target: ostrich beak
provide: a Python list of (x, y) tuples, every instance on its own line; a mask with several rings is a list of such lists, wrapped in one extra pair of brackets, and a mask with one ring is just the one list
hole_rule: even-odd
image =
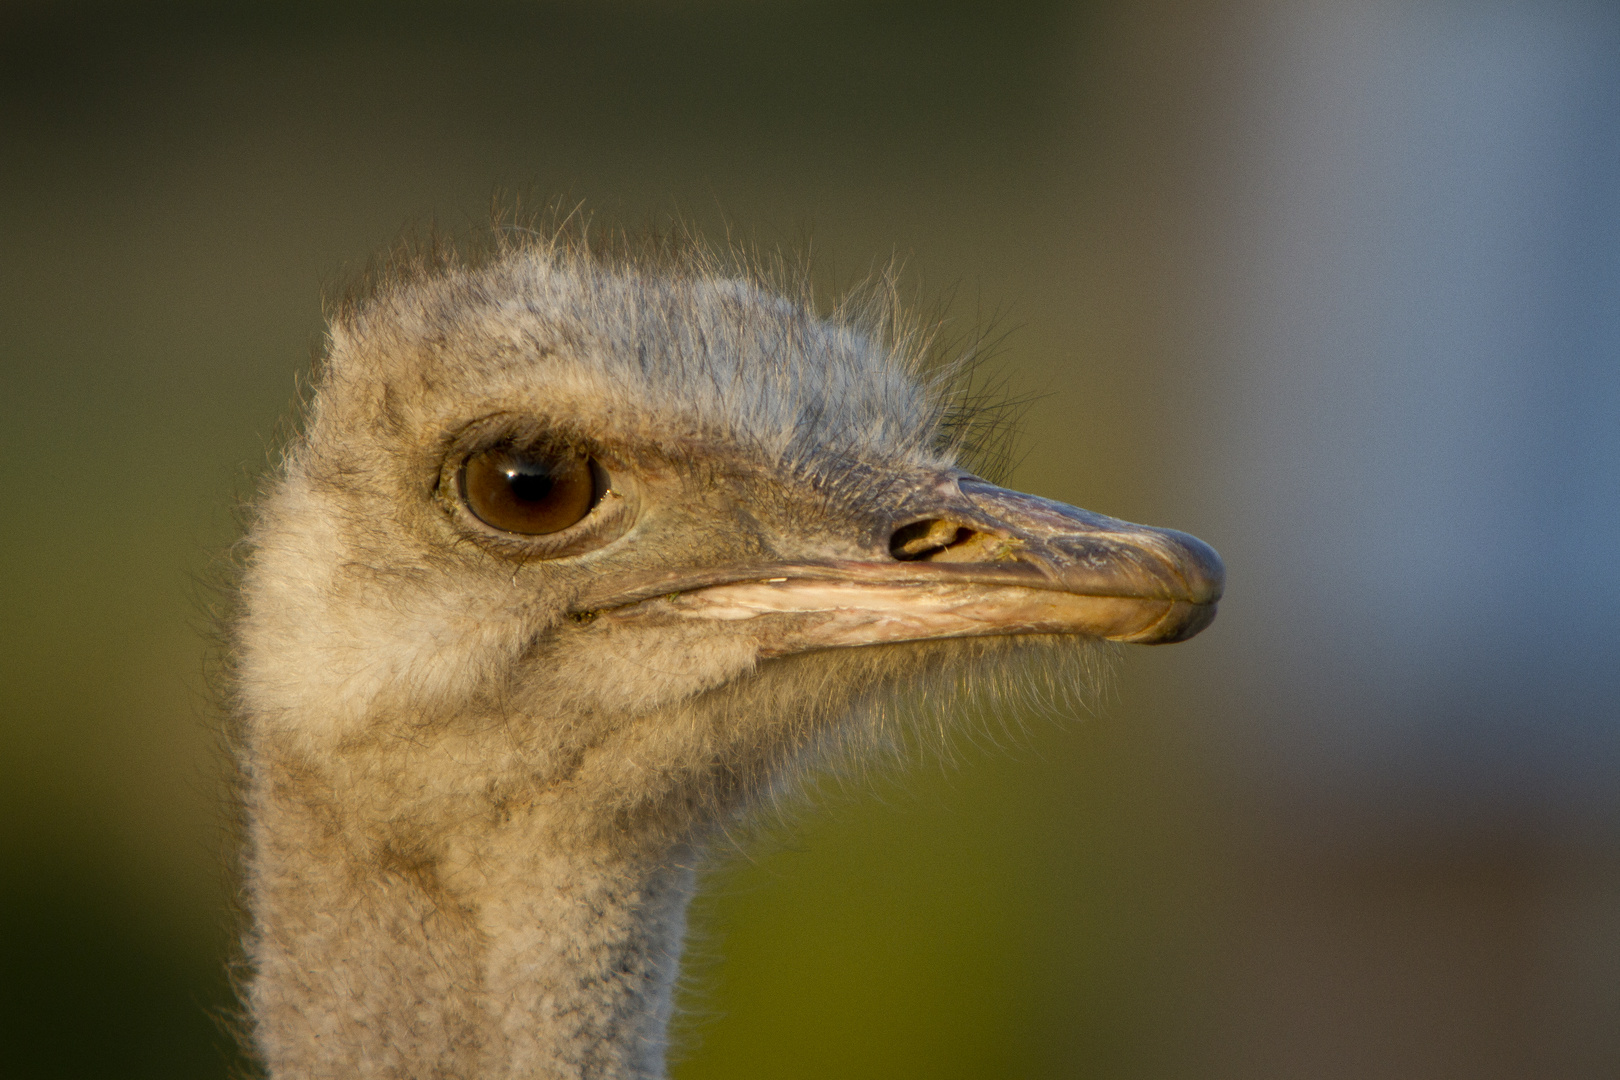
[(916, 490), (901, 509), (875, 515), (867, 548), (872, 557), (813, 558), (654, 576), (656, 580), (616, 582), (609, 595), (586, 596), (584, 608), (618, 622), (688, 620), (745, 622), (757, 631), (762, 658), (819, 649), (956, 637), (1033, 634), (1065, 634), (1144, 644), (1174, 643), (1191, 637), (1212, 623), (1224, 584), (1223, 562), (1209, 545), (1185, 533), (1133, 524), (952, 473)]

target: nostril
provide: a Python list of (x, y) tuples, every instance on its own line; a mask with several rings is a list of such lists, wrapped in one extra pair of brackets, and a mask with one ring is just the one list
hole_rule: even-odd
[(940, 519), (927, 519), (902, 526), (892, 534), (889, 545), (890, 554), (897, 560), (906, 561), (927, 560), (958, 544), (968, 540), (974, 535), (974, 531), (951, 521)]

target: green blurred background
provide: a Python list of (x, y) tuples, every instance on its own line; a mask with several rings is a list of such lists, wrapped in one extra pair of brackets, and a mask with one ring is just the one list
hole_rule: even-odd
[(1606, 5), (1272, 2), (586, 2), (113, 4), (0, 2), (0, 441), (5, 469), (0, 776), (0, 1077), (224, 1077), (236, 1059), (220, 1027), (231, 922), (209, 658), (209, 580), (234, 535), (233, 506), (267, 463), (322, 334), (321, 294), (410, 227), (476, 228), (498, 190), (566, 197), (628, 224), (680, 215), (706, 230), (812, 252), (825, 280), (849, 280), (898, 253), (923, 297), (952, 296), (953, 327), (1011, 330), (993, 365), (1030, 404), (1013, 486), (1210, 539), (1231, 565), (1230, 598), (1212, 631), (1176, 649), (1131, 651), (1093, 716), (976, 718), (950, 760), (829, 788), (801, 821), (774, 828), (713, 874), (698, 907), (676, 1077), (1594, 1077), (1620, 1075), (1620, 642), (1614, 629), (1620, 466), (1620, 34)]

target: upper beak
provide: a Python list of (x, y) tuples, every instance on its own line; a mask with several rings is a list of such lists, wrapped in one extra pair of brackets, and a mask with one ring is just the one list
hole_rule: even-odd
[(876, 525), (866, 556), (796, 559), (606, 583), (583, 598), (578, 610), (602, 613), (618, 621), (709, 619), (747, 622), (758, 634), (760, 656), (776, 656), (822, 648), (951, 637), (1018, 634), (1065, 634), (1144, 644), (1174, 643), (1195, 635), (1213, 621), (1224, 584), (1223, 562), (1210, 546), (1185, 533), (1133, 524), (952, 473), (931, 481)]

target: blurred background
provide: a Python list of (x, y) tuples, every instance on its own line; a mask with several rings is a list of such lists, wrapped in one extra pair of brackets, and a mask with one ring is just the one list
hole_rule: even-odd
[(1610, 4), (1430, 0), (566, 2), (0, 3), (0, 444), (4, 465), (0, 726), (0, 1076), (223, 1078), (235, 1060), (211, 1014), (225, 1005), (230, 918), (208, 675), (208, 575), (233, 537), (233, 505), (264, 466), (322, 333), (321, 294), (412, 225), (479, 226), (497, 188), (563, 196), (629, 224), (680, 214), (707, 230), (812, 251), (820, 275), (845, 281), (898, 253), (923, 297), (955, 296), (952, 327), (1011, 330), (993, 364), (1031, 404), (1013, 486), (1211, 540), (1230, 566), (1229, 597), (1214, 628), (1186, 646), (1128, 652), (1098, 714), (1067, 721), (983, 717), (952, 760), (827, 795), (822, 808), (714, 874), (700, 906), (675, 1077), (1579, 1078), (1620, 1076), (1620, 89), (1620, 13)]

